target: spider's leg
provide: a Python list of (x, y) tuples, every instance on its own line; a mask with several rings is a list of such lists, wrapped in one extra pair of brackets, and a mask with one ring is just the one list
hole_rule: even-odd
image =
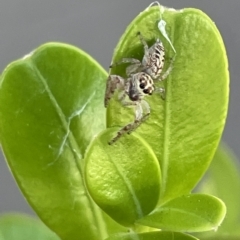
[(162, 99), (165, 100), (165, 88), (161, 87), (159, 87), (155, 89), (155, 90), (156, 93), (160, 93)]
[(141, 42), (144, 48), (144, 55), (148, 55), (149, 51), (149, 49), (147, 43), (139, 31), (137, 34), (138, 35)]
[(112, 68), (125, 63), (130, 63), (135, 65), (136, 64), (142, 65), (141, 64), (141, 63), (138, 59), (132, 58), (122, 58), (121, 60), (117, 62), (110, 65), (110, 68)]
[[(140, 102), (125, 102), (124, 100), (123, 105), (125, 106), (136, 105), (135, 119), (134, 122), (128, 124), (119, 130), (116, 136), (111, 140), (109, 142), (110, 145), (116, 142), (124, 133), (128, 133), (129, 134), (138, 127), (140, 126), (140, 124), (146, 120), (150, 113), (150, 108), (147, 102), (143, 100)], [(145, 108), (146, 112), (147, 113), (143, 115), (143, 108)]]
[(162, 76), (159, 76), (161, 77), (157, 79), (160, 81), (162, 81), (168, 77), (168, 76), (171, 72), (173, 68), (173, 63), (175, 59), (175, 57), (171, 59), (170, 64), (166, 71), (165, 72)]
[[(109, 144), (110, 145), (111, 145), (117, 141), (124, 133), (128, 133), (132, 128), (135, 123), (136, 125), (137, 120), (135, 117), (135, 121), (132, 123), (130, 123), (123, 127), (118, 131), (116, 136), (108, 142)], [(134, 105), (138, 106), (139, 105), (138, 102), (130, 102), (124, 101), (121, 103), (125, 106), (129, 106)], [(136, 109), (136, 114), (137, 116), (137, 111), (139, 115), (140, 113), (141, 115), (142, 110), (142, 108), (140, 112), (138, 112)]]
[[(140, 104), (136, 107), (136, 115), (134, 123), (133, 121), (133, 125), (132, 127), (127, 133), (129, 134), (137, 128), (149, 117), (150, 113), (150, 107), (148, 103), (144, 100), (142, 100)], [(143, 114), (143, 110), (145, 110), (145, 114)]]
[(146, 41), (140, 32), (138, 32), (137, 35), (138, 35), (141, 42), (143, 46), (144, 50), (144, 54), (143, 58), (142, 63), (141, 71), (145, 71), (149, 69), (150, 67), (151, 69), (151, 65), (149, 63), (150, 51), (152, 48), (153, 47), (149, 48)]
[(138, 72), (141, 67), (142, 63), (138, 59), (132, 58), (125, 58), (121, 59), (119, 62), (113, 63), (110, 67), (110, 68), (126, 63), (131, 63), (129, 64), (131, 65), (127, 66), (126, 71), (127, 76), (129, 76), (133, 73), (134, 73)]
[(150, 114), (150, 107), (147, 101), (143, 100), (142, 99), (141, 104), (142, 108), (145, 110), (145, 114), (142, 116), (141, 121), (142, 122), (143, 122), (147, 119)]
[(121, 92), (118, 97), (119, 100), (124, 106), (126, 101), (125, 100), (125, 99), (128, 94), (129, 90), (129, 79), (127, 79), (124, 86), (124, 91)]
[(125, 84), (125, 80), (121, 77), (117, 75), (109, 75), (108, 79), (107, 80), (105, 95), (104, 104), (106, 108), (107, 106), (109, 101), (112, 97), (114, 93), (117, 88), (120, 89), (124, 89)]

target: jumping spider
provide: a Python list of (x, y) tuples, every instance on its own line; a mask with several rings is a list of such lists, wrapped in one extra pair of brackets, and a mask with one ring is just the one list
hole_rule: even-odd
[[(117, 134), (113, 139), (109, 141), (109, 144), (113, 144), (115, 142), (125, 133), (130, 133), (137, 128), (140, 124), (146, 120), (150, 113), (150, 109), (149, 105), (143, 98), (147, 95), (151, 95), (155, 91), (162, 93), (166, 92), (164, 88), (157, 88), (153, 85), (155, 80), (162, 81), (168, 76), (172, 69), (172, 65), (171, 64), (164, 74), (161, 77), (160, 75), (163, 69), (165, 58), (165, 53), (163, 45), (161, 41), (158, 38), (155, 43), (149, 48), (145, 40), (139, 31), (137, 35), (138, 35), (142, 44), (144, 48), (144, 55), (142, 61), (132, 58), (123, 58), (118, 62), (111, 65), (110, 68), (125, 63), (131, 63), (126, 69), (127, 79), (122, 78), (121, 76), (115, 75), (109, 75), (106, 86), (105, 99), (105, 107), (107, 107), (109, 101), (112, 97), (116, 89), (120, 90), (121, 92), (119, 96), (119, 99), (124, 106), (135, 106), (135, 120), (131, 123), (128, 124), (119, 130)], [(130, 101), (125, 100), (126, 96), (128, 96)]]

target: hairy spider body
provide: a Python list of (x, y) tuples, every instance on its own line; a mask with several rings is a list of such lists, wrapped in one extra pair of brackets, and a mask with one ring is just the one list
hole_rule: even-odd
[[(153, 92), (157, 90), (157, 91), (162, 93), (165, 91), (164, 88), (155, 88), (154, 83), (155, 80), (162, 81), (167, 77), (171, 70), (171, 64), (170, 66), (164, 75), (160, 76), (162, 72), (164, 64), (165, 57), (165, 53), (163, 45), (161, 41), (158, 38), (155, 43), (149, 48), (146, 42), (142, 36), (139, 31), (138, 35), (142, 44), (144, 48), (144, 55), (142, 61), (132, 58), (124, 58), (120, 61), (116, 63), (111, 65), (110, 67), (114, 67), (121, 64), (126, 63), (131, 63), (126, 69), (127, 79), (117, 75), (109, 75), (106, 86), (105, 99), (105, 107), (107, 107), (109, 101), (112, 97), (117, 88), (120, 92), (119, 99), (124, 106), (135, 106), (135, 120), (131, 123), (128, 124), (118, 131), (117, 136), (110, 140), (109, 144), (113, 144), (118, 139), (125, 133), (129, 133), (136, 129), (140, 124), (146, 120), (150, 113), (150, 109), (149, 105), (143, 98), (147, 95), (152, 95)], [(125, 99), (128, 95), (128, 100)]]

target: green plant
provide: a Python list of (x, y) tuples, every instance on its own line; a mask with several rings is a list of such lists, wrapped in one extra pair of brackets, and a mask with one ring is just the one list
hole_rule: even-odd
[[(190, 193), (206, 171), (213, 157), (221, 137), (227, 113), (229, 80), (226, 54), (220, 34), (211, 20), (199, 10), (187, 9), (176, 11), (165, 9), (163, 17), (167, 23), (167, 30), (177, 52), (173, 70), (165, 82), (166, 98), (164, 102), (158, 93), (148, 98), (151, 108), (151, 114), (148, 120), (132, 134), (123, 137), (110, 147), (107, 143), (120, 127), (133, 119), (132, 110), (121, 106), (117, 99), (111, 101), (107, 111), (103, 106), (105, 84), (108, 74), (92, 58), (82, 51), (72, 46), (58, 43), (50, 43), (43, 45), (24, 58), (10, 64), (2, 74), (0, 85), (0, 137), (2, 148), (15, 179), (30, 204), (44, 223), (62, 239), (106, 239), (110, 240), (119, 239), (197, 239), (183, 232), (199, 232), (217, 229), (223, 220), (226, 212), (225, 204), (219, 199), (210, 195)], [(162, 40), (166, 50), (166, 59), (173, 58), (174, 52), (157, 27), (159, 16), (158, 8), (153, 7), (146, 11), (142, 12), (127, 28), (115, 50), (113, 57), (114, 62), (124, 57), (143, 58), (143, 49), (136, 34), (139, 30), (151, 45), (157, 36)], [(125, 66), (120, 66), (111, 70), (111, 74), (125, 75)]]

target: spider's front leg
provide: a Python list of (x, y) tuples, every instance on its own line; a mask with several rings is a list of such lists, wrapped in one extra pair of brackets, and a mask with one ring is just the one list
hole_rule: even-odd
[(144, 48), (144, 54), (147, 58), (149, 54), (149, 49), (148, 45), (146, 41), (142, 35), (141, 32), (138, 32), (137, 34)]
[(134, 73), (135, 73), (141, 68), (142, 64), (140, 60), (133, 58), (122, 58), (119, 62), (113, 63), (114, 64), (110, 65), (110, 68), (112, 68), (122, 64), (129, 63), (131, 64), (128, 67), (127, 65), (126, 72), (127, 76), (129, 76)]
[(112, 97), (116, 89), (123, 90), (125, 89), (125, 79), (117, 75), (109, 75), (108, 79), (107, 80), (105, 95), (104, 104), (106, 108), (107, 106), (109, 101)]
[(165, 80), (171, 72), (173, 68), (173, 64), (175, 60), (175, 56), (171, 59), (169, 67), (166, 69), (165, 73), (161, 76), (160, 76), (158, 80), (161, 81)]
[(163, 101), (164, 99), (165, 101), (166, 96), (165, 95), (165, 88), (161, 87), (159, 87), (155, 89), (156, 94), (157, 93), (160, 93), (160, 95)]
[[(132, 127), (126, 132), (129, 134), (136, 129), (149, 117), (150, 113), (150, 107), (148, 103), (144, 100), (142, 100), (136, 107), (135, 118), (134, 122), (132, 123)], [(143, 109), (145, 110), (145, 114), (143, 114)]]
[(113, 63), (108, 67), (112, 68), (122, 64), (129, 63), (133, 65), (138, 64), (136, 65), (141, 65), (141, 63), (138, 59), (132, 58), (122, 58), (121, 60), (115, 63)]
[[(125, 106), (136, 105), (135, 118), (134, 122), (128, 124), (119, 130), (116, 136), (111, 140), (109, 142), (110, 145), (116, 142), (124, 133), (128, 133), (129, 134), (134, 130), (141, 125), (141, 123), (145, 121), (149, 115), (150, 113), (150, 109), (149, 105), (146, 101), (142, 100), (141, 102), (127, 102), (123, 101), (123, 105)], [(143, 108), (145, 108), (146, 113), (143, 116)]]

